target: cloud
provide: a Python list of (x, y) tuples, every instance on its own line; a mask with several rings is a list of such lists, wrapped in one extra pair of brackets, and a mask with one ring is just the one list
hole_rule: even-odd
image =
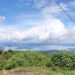
[(21, 41), (23, 40), (28, 41), (26, 40), (30, 41), (32, 40), (33, 41), (40, 42), (54, 40), (66, 41), (70, 41), (74, 42), (75, 40), (75, 26), (74, 26), (70, 28), (66, 28), (64, 24), (58, 19), (52, 18), (48, 19), (47, 18), (44, 22), (40, 23), (38, 24), (40, 25), (33, 26), (33, 27), (26, 30), (20, 28), (8, 27), (4, 27), (0, 26), (1, 30), (0, 28), (0, 40), (12, 40)]
[(4, 16), (0, 16), (0, 25), (4, 23), (6, 17)]
[(33, 0), (33, 6), (37, 7), (38, 8), (42, 8), (46, 6), (50, 3), (48, 0)]
[(75, 42), (75, 26), (70, 27), (72, 28), (67, 28), (68, 33), (66, 33), (68, 34), (64, 37), (65, 41), (70, 41)]
[(74, 19), (75, 15), (75, 0), (73, 0), (71, 1), (66, 4), (69, 10), (70, 11), (67, 11), (70, 16)]
[(58, 39), (66, 33), (66, 31), (63, 23), (60, 21), (56, 19), (50, 20), (53, 18), (49, 18), (51, 19), (46, 20), (42, 23), (36, 26), (37, 27), (32, 27), (32, 28), (26, 31), (25, 31), (24, 35), (25, 34), (24, 40), (25, 39), (29, 38), (30, 39), (40, 41), (38, 40), (43, 41), (41, 40), (45, 41), (44, 40), (54, 39)]
[(26, 30), (21, 28), (7, 27), (0, 26), (1, 30), (0, 28), (0, 40), (13, 40), (20, 41), (25, 40), (25, 41), (29, 40), (30, 42), (30, 40), (40, 42), (46, 41), (50, 40), (48, 41), (53, 40), (58, 40), (63, 41), (61, 40), (66, 41), (73, 41), (74, 43), (75, 39), (75, 27), (67, 28), (65, 26), (59, 19), (57, 19), (50, 17), (52, 18), (47, 18), (47, 19), (40, 23), (39, 24), (39, 25), (34, 26)]
[[(45, 14), (49, 14), (47, 15), (52, 14), (50, 15), (54, 14), (57, 14), (62, 12), (63, 10), (55, 3), (53, 3), (53, 4), (43, 9), (43, 13)], [(67, 5), (66, 5), (62, 3), (60, 3), (61, 7), (63, 7), (64, 10), (68, 10)]]
[[(57, 5), (53, 3), (54, 4), (52, 4), (49, 6), (44, 7), (41, 11), (41, 14), (44, 16), (41, 16), (43, 19), (37, 23), (36, 24), (35, 19), (33, 23), (37, 25), (35, 25), (33, 26), (28, 28), (28, 29), (25, 30), (25, 28), (15, 27), (15, 24), (12, 28), (11, 25), (8, 27), (4, 26), (6, 27), (0, 26), (0, 40), (24, 40), (27, 41), (25, 40), (39, 41), (37, 42), (41, 41), (56, 40), (75, 41), (74, 37), (75, 38), (74, 34), (75, 36), (75, 28), (71, 27), (71, 29), (70, 29), (66, 27), (64, 26), (66, 26), (60, 19), (55, 17), (56, 16), (51, 14), (58, 14), (59, 12), (59, 15), (62, 10), (57, 6)], [(37, 6), (38, 7), (41, 9), (41, 7), (45, 6), (46, 0), (41, 0), (41, 3), (40, 0), (39, 1), (38, 3)], [(5, 17), (1, 16), (0, 19), (0, 20), (2, 24), (5, 19)], [(67, 10), (68, 10), (66, 5), (65, 4), (61, 4), (64, 9)], [(39, 0), (35, 0), (35, 1), (35, 3), (37, 3), (36, 1), (38, 1)], [(27, 22), (29, 22), (29, 20), (30, 19), (25, 19), (28, 20)], [(38, 6), (39, 4), (41, 6)], [(30, 24), (32, 22), (31, 20)], [(21, 0), (23, 1), (25, 0)]]
[(27, 40), (40, 41), (44, 41), (52, 39), (59, 39), (64, 35), (66, 34), (66, 30), (63, 23), (59, 20), (54, 18), (49, 18), (45, 20), (42, 22), (38, 24), (40, 25), (33, 26), (33, 27), (26, 30), (21, 29), (19, 28), (20, 29), (14, 28), (10, 28), (12, 27), (7, 28), (9, 27), (6, 28), (6, 27), (1, 31), (0, 32), (0, 37), (1, 35), (0, 39), (2, 40), (3, 39), (7, 40), (5, 39), (12, 40)]
[(48, 0), (18, 0), (21, 4), (25, 4), (25, 6), (29, 6), (32, 5), (32, 7), (41, 8), (45, 6), (47, 3), (48, 5)]
[(69, 6), (73, 8), (75, 5), (75, 1), (73, 0), (69, 2), (68, 5)]

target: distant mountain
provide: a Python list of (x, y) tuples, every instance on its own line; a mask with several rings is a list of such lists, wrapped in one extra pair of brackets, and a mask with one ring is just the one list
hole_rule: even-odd
[(57, 50), (44, 50), (39, 52), (50, 53), (54, 53), (59, 51)]
[[(26, 41), (28, 42), (24, 41), (0, 41), (0, 50), (5, 50), (9, 49), (18, 50), (39, 50), (37, 51), (41, 50), (41, 52), (50, 53), (51, 53), (63, 50), (68, 50), (72, 51), (70, 50), (75, 51), (75, 47), (74, 49), (75, 45), (75, 43), (71, 44), (73, 43), (65, 43), (67, 44), (63, 43), (59, 43), (59, 42), (54, 44), (52, 43), (44, 43), (46, 42), (42, 43), (38, 43), (34, 42), (36, 43), (32, 42), (30, 42)], [(42, 50), (43, 50), (43, 51), (42, 52)]]
[(69, 50), (75, 52), (75, 48), (68, 48)]

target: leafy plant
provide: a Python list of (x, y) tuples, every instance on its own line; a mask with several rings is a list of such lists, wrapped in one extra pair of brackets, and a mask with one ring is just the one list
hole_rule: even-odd
[(64, 69), (71, 69), (69, 70), (75, 69), (75, 56), (71, 54), (72, 55), (65, 53), (66, 54), (60, 53), (55, 53), (57, 54), (53, 55), (51, 60), (53, 64), (54, 65)]

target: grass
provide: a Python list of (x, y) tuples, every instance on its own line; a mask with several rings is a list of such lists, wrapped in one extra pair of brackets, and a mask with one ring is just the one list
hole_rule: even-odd
[[(18, 67), (14, 69), (8, 70), (2, 70), (0, 71), (0, 75), (14, 75), (17, 74), (18, 75), (22, 73), (22, 75), (26, 75), (26, 74), (29, 75), (38, 75), (36, 74), (41, 75), (75, 75), (75, 70), (69, 70), (71, 71), (67, 70), (63, 70), (59, 69), (54, 70), (51, 68), (43, 67), (39, 67), (33, 66), (31, 67)], [(11, 73), (12, 74), (10, 74), (10, 73)], [(28, 73), (29, 74), (27, 74), (27, 73)]]
[[(30, 74), (35, 75), (33, 74), (37, 75), (38, 74), (39, 75), (64, 75), (60, 72), (54, 71), (51, 69), (49, 69), (45, 67), (46, 68), (40, 67), (24, 67), (26, 68), (22, 67), (20, 67), (15, 69), (9, 70), (5, 70), (1, 71), (1, 74), (0, 75), (2, 74), (2, 75), (6, 74), (6, 75), (10, 74), (11, 71), (13, 73), (10, 75), (14, 74), (15, 75), (17, 73), (15, 72), (19, 72), (17, 74), (21, 73), (19, 74), (23, 73), (26, 74), (27, 73), (31, 73), (27, 75), (32, 75)], [(36, 73), (37, 73), (37, 74), (36, 74)]]
[[(22, 75), (26, 75), (26, 74), (29, 75), (38, 75), (36, 74), (41, 75), (75, 75), (75, 70), (70, 71), (66, 70), (67, 71), (59, 69), (55, 70), (53, 70), (50, 68), (43, 67), (45, 68), (41, 67), (37, 67), (33, 66), (31, 67), (20, 67), (10, 70), (2, 70), (0, 73), (0, 75), (15, 75), (15, 74), (18, 75), (22, 73)], [(11, 73), (12, 73), (13, 74), (11, 74)], [(28, 73), (29, 74), (27, 74), (27, 73)]]

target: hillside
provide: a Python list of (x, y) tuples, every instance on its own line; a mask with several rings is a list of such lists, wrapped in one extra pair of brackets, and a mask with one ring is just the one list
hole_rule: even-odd
[(7, 74), (12, 75), (74, 75), (75, 73), (75, 53), (66, 51), (65, 52), (63, 51), (59, 52), (49, 53), (50, 54), (46, 53), (33, 51), (14, 51), (8, 50), (10, 51), (0, 53), (0, 75), (9, 75)]

